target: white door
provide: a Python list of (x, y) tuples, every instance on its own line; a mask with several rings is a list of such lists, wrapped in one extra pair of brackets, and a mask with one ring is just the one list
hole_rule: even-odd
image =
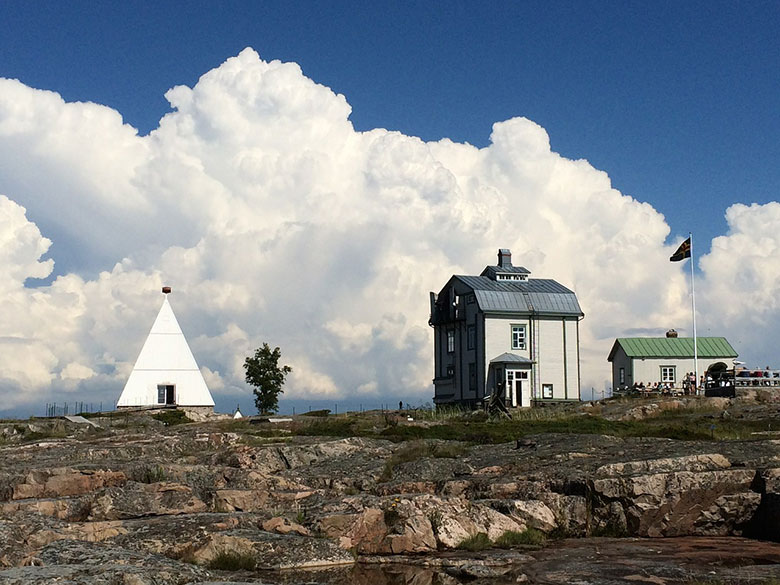
[(514, 407), (530, 407), (530, 395), (529, 372), (525, 370), (507, 370), (506, 375), (506, 386), (507, 390), (506, 395), (507, 405)]
[(531, 390), (528, 371), (519, 371), (517, 377), (520, 382), (520, 386), (518, 386), (518, 393), (520, 396), (521, 406), (526, 407), (531, 407)]
[(522, 381), (519, 377), (520, 371), (512, 370), (506, 369), (506, 406), (517, 407), (518, 405), (518, 399), (522, 397)]

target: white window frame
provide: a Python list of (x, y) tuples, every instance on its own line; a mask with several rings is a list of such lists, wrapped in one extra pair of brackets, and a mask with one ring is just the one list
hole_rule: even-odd
[(543, 384), (542, 385), (542, 395), (543, 399), (552, 399), (554, 395), (553, 386), (553, 384), (549, 384), (545, 383)]
[(447, 330), (447, 353), (452, 355), (455, 351), (455, 330)]
[(664, 366), (660, 366), (660, 377), (662, 383), (676, 383), (676, 366), (670, 365), (666, 365)]
[[(526, 326), (518, 324), (512, 324), (510, 329), (511, 333), (511, 350), (525, 350), (527, 345), (526, 336)], [(521, 338), (515, 334), (516, 330), (519, 332), (522, 332)]]

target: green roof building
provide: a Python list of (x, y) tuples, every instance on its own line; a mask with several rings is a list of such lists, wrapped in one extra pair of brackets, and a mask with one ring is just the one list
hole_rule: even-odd
[[(617, 338), (607, 358), (612, 366), (613, 389), (627, 388), (640, 383), (646, 386), (661, 383), (669, 384), (675, 388), (682, 388), (685, 375), (694, 371), (694, 345), (693, 338), (679, 338), (672, 329), (664, 338)], [(701, 376), (715, 364), (720, 363), (730, 368), (738, 354), (724, 337), (698, 337), (697, 342), (699, 375)]]

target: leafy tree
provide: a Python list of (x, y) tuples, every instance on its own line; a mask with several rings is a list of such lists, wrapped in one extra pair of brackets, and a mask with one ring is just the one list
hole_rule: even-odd
[(255, 404), (259, 413), (265, 414), (278, 411), (278, 395), (283, 392), (282, 388), (287, 374), (291, 372), (292, 368), (286, 365), (279, 367), (279, 361), (281, 354), (279, 346), (272, 350), (266, 342), (262, 347), (255, 350), (253, 357), (247, 357), (243, 365), (246, 372), (245, 381), (254, 388)]

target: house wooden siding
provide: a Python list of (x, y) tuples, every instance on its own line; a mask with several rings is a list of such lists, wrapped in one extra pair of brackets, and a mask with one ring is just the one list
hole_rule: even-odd
[[(525, 280), (528, 270), (500, 263), (499, 267), (487, 267), (481, 277), (452, 277), (438, 295), (431, 293), (431, 318), (429, 322), (434, 328), (434, 403), (439, 404), (453, 403), (476, 404), (497, 390), (509, 393), (510, 373), (524, 372), (517, 405), (530, 406), (532, 400), (580, 400), (579, 321), (583, 316), (573, 292), (550, 280)], [(495, 283), (493, 279), (507, 267), (524, 276), (522, 282)], [(525, 348), (512, 349), (512, 326), (524, 326)], [(453, 351), (448, 351), (448, 335), (452, 335)], [(543, 310), (535, 310), (534, 306), (541, 306)]]
[(579, 399), (579, 380), (578, 321), (574, 319), (566, 319), (560, 320), (544, 319), (539, 321), (540, 331), (540, 338), (538, 376), (540, 385), (538, 389), (541, 394), (541, 384), (553, 384), (553, 399)]
[(513, 350), (511, 346), (512, 325), (518, 325), (525, 326), (527, 332), (531, 332), (531, 319), (520, 317), (494, 316), (485, 316), (485, 323), (486, 336), (485, 341), (485, 356), (484, 365), (486, 370), (491, 359), (496, 356), (506, 353), (526, 358), (531, 360), (531, 344), (527, 341), (525, 350)]
[(581, 378), (579, 343), (579, 320), (567, 319), (564, 322), (564, 331), (565, 337), (564, 342), (566, 345), (566, 368), (567, 376), (565, 392), (565, 398), (568, 400), (580, 398)]
[[(618, 345), (614, 351), (614, 355), (610, 359), (612, 371), (613, 390), (624, 386), (629, 387), (633, 385), (634, 381), (633, 367), (632, 360), (626, 354), (622, 347)], [(621, 383), (620, 374), (621, 367), (623, 370), (623, 380)]]

